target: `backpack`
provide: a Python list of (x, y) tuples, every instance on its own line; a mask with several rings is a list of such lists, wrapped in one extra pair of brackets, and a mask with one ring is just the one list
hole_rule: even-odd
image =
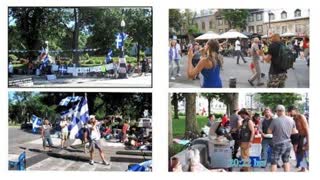
[(280, 46), (278, 58), (278, 62), (276, 64), (278, 65), (279, 69), (283, 70), (287, 70), (293, 67), (294, 60), (295, 58), (293, 52), (288, 47), (283, 44), (280, 45)]

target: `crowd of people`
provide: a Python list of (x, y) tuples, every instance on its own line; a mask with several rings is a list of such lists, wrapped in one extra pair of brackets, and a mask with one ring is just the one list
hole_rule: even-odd
[[(305, 36), (301, 41), (297, 38), (283, 38), (278, 34), (273, 34), (267, 39), (261, 39), (257, 37), (253, 38), (250, 40), (241, 40), (239, 37), (232, 41), (227, 40), (221, 43), (217, 40), (213, 39), (208, 40), (202, 47), (198, 42), (190, 43), (187, 47), (187, 77), (192, 80), (200, 79), (200, 86), (203, 88), (221, 88), (222, 84), (220, 76), (220, 71), (222, 68), (224, 56), (236, 56), (236, 64), (240, 64), (239, 60), (242, 59), (243, 63), (247, 63), (249, 61), (243, 56), (245, 55), (252, 59), (249, 67), (253, 74), (248, 78), (248, 82), (252, 87), (265, 85), (265, 82), (262, 82), (262, 78), (267, 74), (268, 74), (268, 81), (266, 84), (268, 88), (281, 88), (285, 87), (285, 82), (287, 78), (287, 70), (291, 68), (294, 69), (294, 63), (298, 57), (306, 62), (309, 67), (310, 56), (309, 49), (309, 37)], [(180, 45), (177, 39), (170, 40), (169, 52), (170, 80), (174, 81), (176, 78), (181, 76), (181, 60), (183, 55), (183, 51), (181, 47), (185, 47), (185, 45)], [(262, 73), (260, 65), (262, 63), (270, 63), (270, 67), (268, 73)]]
[[(290, 154), (292, 150), (295, 152), (296, 168), (300, 171), (307, 171), (309, 166), (308, 161), (309, 137), (308, 121), (304, 115), (299, 113), (296, 107), (291, 106), (286, 109), (283, 105), (278, 105), (276, 108), (275, 114), (273, 114), (270, 108), (266, 108), (263, 112), (262, 116), (256, 113), (253, 116), (247, 109), (235, 110), (229, 119), (228, 128), (230, 129), (231, 135), (235, 142), (233, 149), (232, 158), (235, 159), (241, 158), (243, 160), (249, 160), (250, 154), (250, 148), (254, 140), (257, 136), (262, 138), (261, 147), (262, 145), (261, 157), (261, 161), (267, 162), (264, 165), (271, 164), (271, 171), (277, 171), (277, 168), (281, 167), (280, 164), (281, 160), (284, 171), (290, 171), (290, 161), (291, 157)], [(251, 167), (242, 167), (241, 171), (249, 171)], [(240, 147), (240, 157), (238, 151)], [(265, 169), (265, 166), (261, 167)]]
[[(152, 134), (146, 135), (144, 128), (138, 128), (136, 124), (130, 125), (129, 121), (113, 116), (108, 116), (100, 121), (96, 120), (95, 115), (90, 115), (89, 120), (81, 129), (77, 138), (80, 138), (84, 149), (83, 150), (85, 154), (90, 153), (90, 164), (93, 166), (94, 162), (93, 158), (94, 150), (97, 149), (104, 165), (111, 165), (106, 159), (103, 149), (100, 142), (102, 139), (107, 140), (113, 139), (116, 142), (123, 143), (127, 149), (138, 149), (142, 146), (148, 144), (151, 149), (152, 138)], [(55, 129), (58, 133), (61, 140), (60, 149), (67, 149), (67, 147), (71, 145), (71, 141), (69, 139), (70, 133), (70, 129), (69, 127), (71, 123), (68, 117), (64, 117), (55, 125), (59, 127), (54, 127), (47, 118), (44, 119), (43, 124), (40, 129), (41, 137), (43, 141), (43, 147), (44, 151), (51, 151), (54, 145), (51, 136), (51, 135)], [(150, 148), (145, 150), (151, 150)]]

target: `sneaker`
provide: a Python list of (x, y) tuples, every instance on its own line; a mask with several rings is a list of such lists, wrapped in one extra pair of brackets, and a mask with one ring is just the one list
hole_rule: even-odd
[(180, 77), (181, 77), (181, 74), (179, 73), (175, 76)]
[(94, 165), (94, 161), (92, 160), (90, 160), (89, 164), (92, 165)]
[(253, 82), (249, 80), (248, 81), (251, 86), (254, 86)]
[(111, 164), (107, 161), (103, 161), (102, 165), (103, 164), (109, 166)]
[(174, 80), (175, 80), (175, 77), (172, 77), (169, 79)]

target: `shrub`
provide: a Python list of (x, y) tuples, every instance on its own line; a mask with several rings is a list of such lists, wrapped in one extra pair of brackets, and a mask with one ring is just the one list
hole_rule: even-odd
[(89, 60), (84, 63), (86, 64), (94, 64), (94, 61), (93, 60)]
[(185, 113), (181, 112), (180, 113), (179, 111), (178, 116), (185, 116)]

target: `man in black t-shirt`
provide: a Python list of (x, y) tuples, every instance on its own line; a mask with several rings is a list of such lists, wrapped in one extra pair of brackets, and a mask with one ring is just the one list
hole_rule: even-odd
[(276, 63), (280, 61), (279, 58), (279, 53), (281, 44), (280, 35), (278, 34), (273, 34), (271, 37), (271, 42), (273, 42), (269, 45), (267, 54), (263, 56), (263, 60), (269, 63), (271, 63), (269, 71), (269, 80), (267, 86), (269, 88), (284, 88), (285, 86), (285, 81), (287, 78), (287, 74), (286, 70), (281, 69)]

